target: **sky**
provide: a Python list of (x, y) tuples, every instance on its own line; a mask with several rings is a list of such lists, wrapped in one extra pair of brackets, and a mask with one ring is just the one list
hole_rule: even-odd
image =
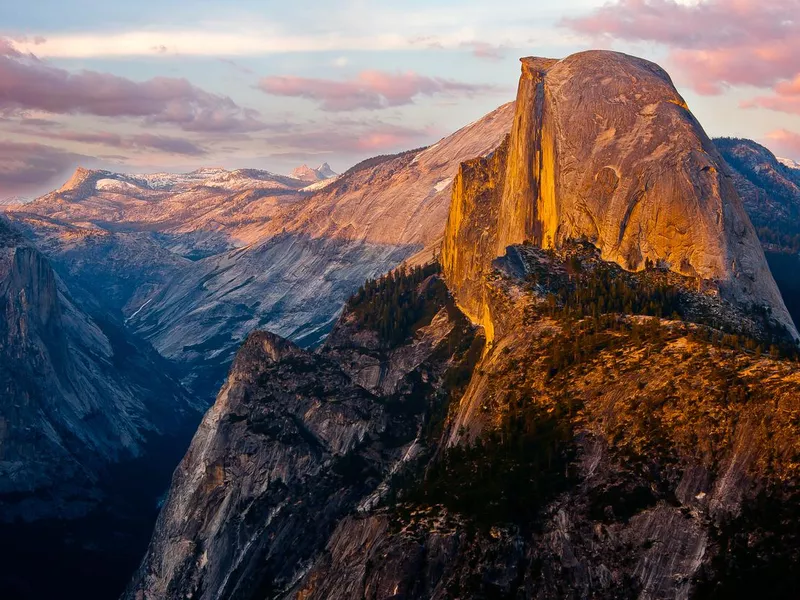
[(478, 0), (339, 0), (335, 2), (252, 0), (32, 0), (0, 0), (0, 198), (33, 197), (60, 186), (77, 166), (125, 172), (190, 171), (199, 167), (257, 168), (286, 174), (299, 165), (327, 163), (340, 172), (365, 158), (431, 144), (515, 97), (520, 56), (562, 57), (589, 48), (613, 49), (648, 58), (664, 66), (709, 135), (746, 137), (757, 140), (781, 156), (800, 160), (800, 0)]

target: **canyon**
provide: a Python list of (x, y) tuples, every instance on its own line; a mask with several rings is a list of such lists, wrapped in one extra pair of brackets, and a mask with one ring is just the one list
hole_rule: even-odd
[(406, 261), (429, 260), (441, 238), (449, 200), (449, 187), (461, 161), (491, 152), (508, 131), (514, 107), (506, 105), (428, 148), (372, 159), (355, 166), (322, 188), (304, 192), (307, 183), (263, 171), (207, 169), (185, 175), (128, 176), (80, 169), (61, 189), (20, 207), (14, 207), (5, 214), (45, 252), (61, 276), (87, 290), (100, 281), (107, 291), (98, 301), (117, 314), (135, 334), (149, 341), (164, 357), (176, 363), (188, 388), (211, 402), (241, 341), (256, 328), (268, 329), (307, 347), (319, 343), (329, 331), (348, 296), (367, 278), (374, 277)]

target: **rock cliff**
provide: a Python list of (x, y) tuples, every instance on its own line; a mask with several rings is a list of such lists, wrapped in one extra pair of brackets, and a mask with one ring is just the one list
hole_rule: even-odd
[[(405, 479), (396, 480), (398, 501), (341, 519), (309, 571), (293, 588), (274, 597), (311, 599), (382, 598), (747, 598), (757, 594), (767, 580), (775, 598), (792, 598), (798, 584), (796, 484), (798, 480), (797, 400), (800, 383), (797, 362), (765, 357), (747, 337), (724, 336), (714, 326), (725, 326), (726, 303), (693, 287), (690, 279), (655, 267), (627, 275), (617, 265), (599, 260), (595, 251), (573, 246), (556, 253), (514, 245), (489, 276), (488, 303), (499, 327), (494, 342), (474, 368), (467, 389), (451, 405), (437, 451)], [(642, 316), (670, 310), (670, 319)]]
[(198, 416), (199, 407), (172, 377), (166, 362), (149, 346), (126, 333), (120, 324), (102, 314), (91, 316), (79, 309), (45, 257), (0, 219), (0, 390), (0, 522), (82, 516), (96, 506), (103, 494), (101, 482), (112, 464), (142, 455), (148, 436), (172, 435)]
[[(516, 597), (543, 598), (640, 598), (749, 597), (768, 579), (776, 598), (791, 598), (797, 583), (797, 503), (800, 377), (796, 361), (780, 358), (781, 348), (759, 348), (747, 332), (723, 335), (722, 330), (747, 324), (731, 305), (697, 287), (693, 279), (654, 266), (633, 274), (600, 259), (598, 251), (586, 243), (551, 251), (513, 245), (489, 275), (487, 299), (497, 327), (494, 343), (487, 350), (435, 279), (409, 285), (402, 276), (358, 291), (321, 350), (312, 354), (270, 334), (253, 334), (239, 352), (228, 380), (176, 474), (148, 553), (124, 597), (139, 600), (151, 598), (420, 599)], [(394, 306), (405, 306), (410, 319), (381, 319)], [(411, 322), (398, 331), (386, 324)], [(409, 288), (421, 302), (408, 301)]]
[(505, 151), (490, 158), (467, 163), (456, 178), (452, 208), (446, 229), (442, 260), (446, 276), (462, 307), (472, 319), (490, 327), (479, 279), (490, 271), (493, 258), (503, 255), (507, 246), (527, 241), (544, 248), (558, 247), (568, 239), (587, 239), (600, 250), (602, 257), (630, 270), (643, 269), (647, 261), (666, 264), (675, 272), (702, 279), (717, 287), (724, 297), (746, 306), (768, 307), (775, 320), (797, 339), (796, 330), (771, 275), (754, 230), (734, 186), (731, 171), (675, 89), (667, 73), (651, 62), (614, 52), (595, 51), (576, 54), (559, 61), (536, 58), (523, 58), (514, 123)]
[[(386, 496), (393, 472), (420, 453), (425, 423), (444, 403), (443, 381), (468, 352), (474, 336), (473, 328), (448, 301), (442, 281), (416, 278), (406, 292), (423, 300), (427, 309), (391, 348), (382, 341), (377, 329), (365, 326), (369, 314), (380, 317), (373, 301), (349, 308), (337, 326), (335, 341), (312, 353), (270, 333), (252, 333), (237, 354), (226, 384), (205, 418), (176, 474), (147, 555), (124, 597), (134, 599), (274, 597), (300, 580), (338, 521), (351, 512), (369, 510)], [(375, 378), (364, 373), (364, 364), (382, 365), (389, 376)]]

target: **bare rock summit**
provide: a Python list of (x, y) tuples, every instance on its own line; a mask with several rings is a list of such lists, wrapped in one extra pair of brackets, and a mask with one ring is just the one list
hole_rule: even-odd
[(463, 309), (477, 322), (491, 326), (482, 282), (495, 258), (504, 254), (507, 246), (528, 242), (546, 248), (558, 247), (570, 239), (587, 239), (599, 249), (603, 258), (634, 272), (643, 269), (647, 260), (667, 265), (671, 270), (701, 280), (731, 302), (743, 307), (764, 309), (796, 339), (797, 332), (771, 274), (755, 232), (734, 186), (730, 169), (674, 87), (668, 74), (654, 63), (616, 52), (589, 50), (563, 59), (523, 58), (513, 129), (506, 143), (491, 157), (465, 163), (456, 179), (443, 250), (444, 272)]

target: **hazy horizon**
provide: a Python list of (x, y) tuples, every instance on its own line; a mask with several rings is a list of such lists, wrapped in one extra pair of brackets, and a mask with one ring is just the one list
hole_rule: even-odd
[(555, 9), (512, 0), (496, 2), (408, 2), (398, 9), (387, 2), (346, 2), (332, 11), (324, 5), (286, 7), (250, 0), (224, 4), (210, 0), (169, 5), (145, 0), (130, 6), (86, 0), (63, 2), (45, 0), (21, 7), (0, 6), (0, 198), (36, 196), (61, 185), (77, 165), (121, 172), (188, 172), (204, 166), (262, 169), (285, 174), (298, 165), (328, 163), (338, 173), (367, 157), (431, 144), (513, 98), (522, 55), (562, 57), (589, 48), (615, 49), (656, 61), (669, 71), (681, 93), (710, 136), (751, 137), (780, 156), (800, 160), (800, 24), (784, 17), (800, 8), (797, 0), (676, 2), (671, 0), (623, 0), (616, 2), (568, 0)]

